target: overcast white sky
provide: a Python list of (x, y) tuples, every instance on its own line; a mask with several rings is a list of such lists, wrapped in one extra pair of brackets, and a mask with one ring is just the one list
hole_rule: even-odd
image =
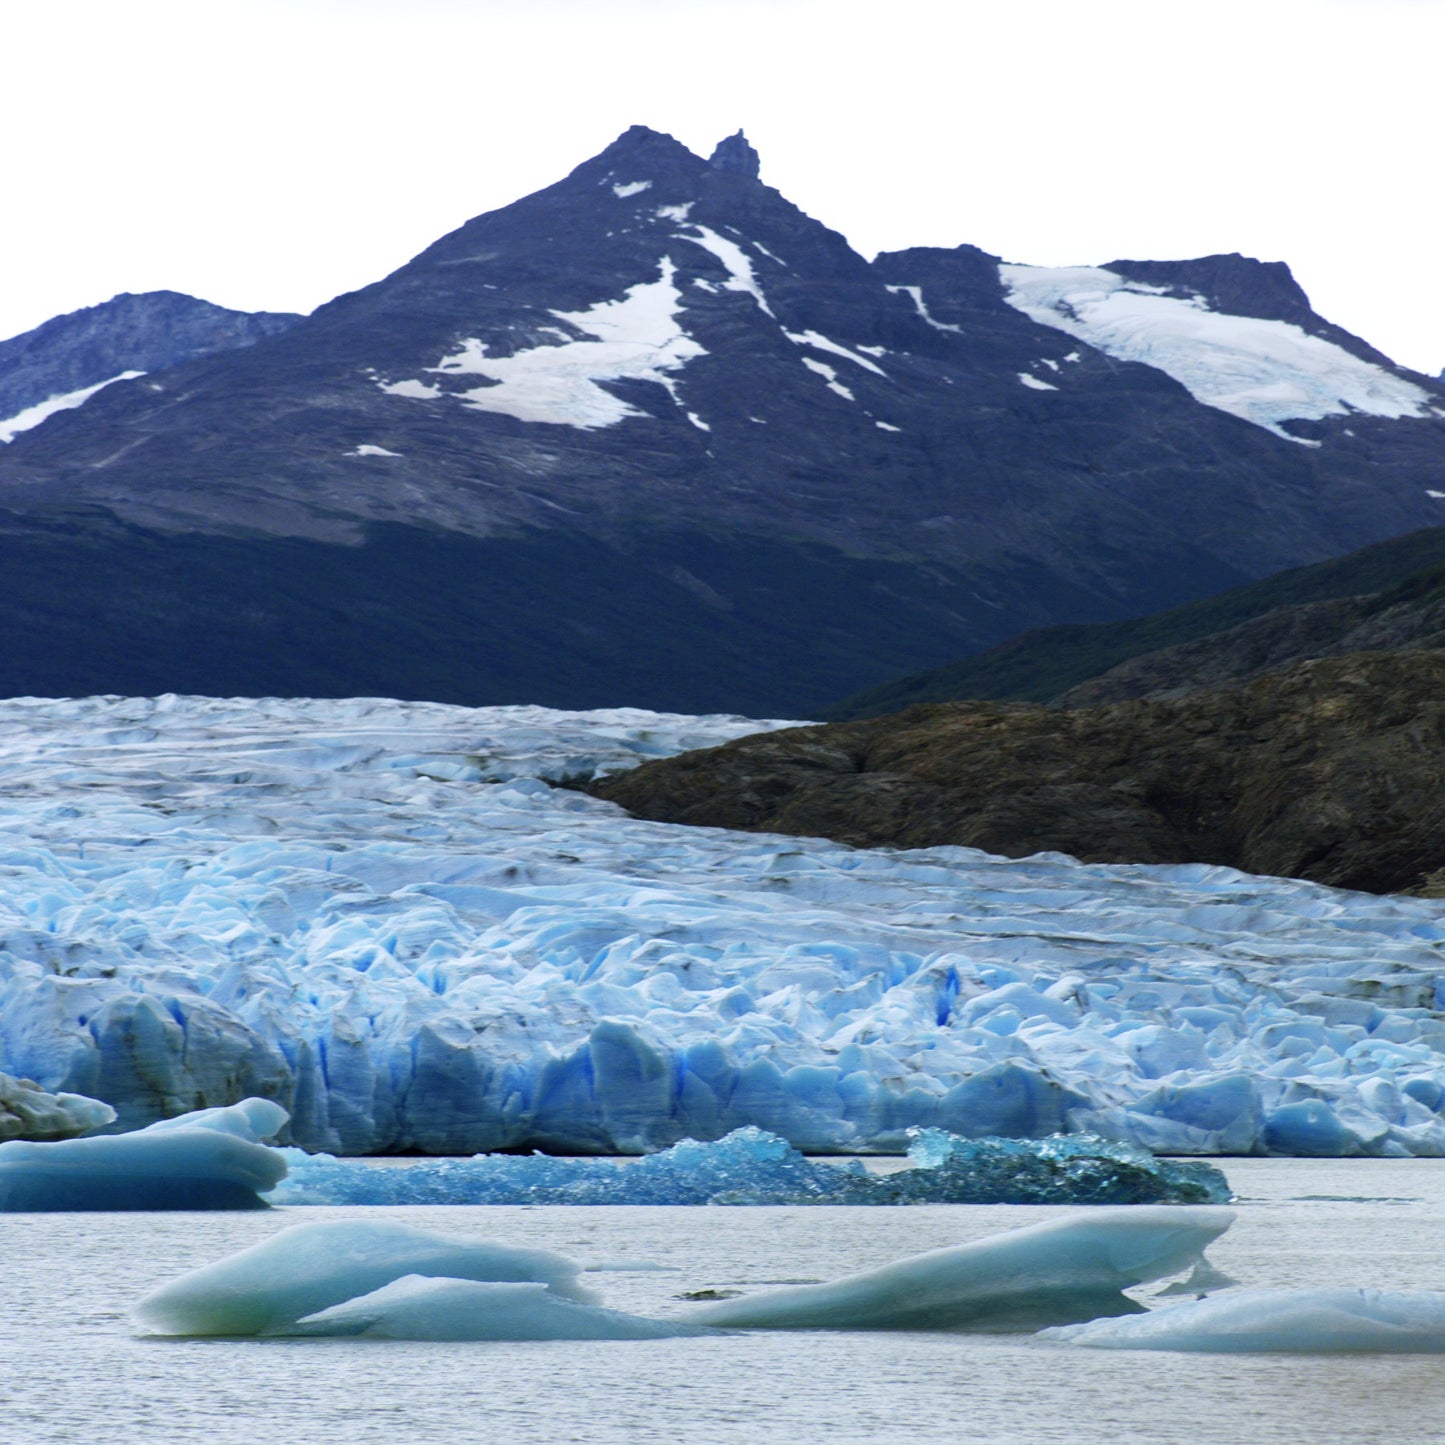
[(124, 290), (171, 288), (244, 309), (302, 310), (382, 276), (461, 221), (551, 183), (635, 122), (670, 132), (699, 153), (742, 125), (763, 155), (763, 178), (863, 251), (971, 242), (1016, 261), (1069, 265), (1233, 251), (1289, 262), (1319, 310), (1417, 370), (1445, 367), (1445, 287), (1438, 276), (1442, 216), (1440, 67), (1445, 54), (1444, 0), (604, 0), (0, 0), (0, 337)]

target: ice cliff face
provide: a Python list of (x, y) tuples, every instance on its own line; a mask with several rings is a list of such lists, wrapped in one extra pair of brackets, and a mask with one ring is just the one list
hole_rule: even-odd
[(1355, 894), (1206, 867), (1085, 867), (1053, 854), (1010, 862), (959, 847), (903, 852), (631, 821), (611, 805), (548, 785), (766, 726), (735, 719), (463, 709), (388, 702), (251, 702), (169, 698), (0, 703), (0, 1069), (113, 1103), (125, 1125), (262, 1093), (291, 1110), (293, 1138), (312, 1149), (459, 1152), (537, 1145), (565, 1152), (643, 1150), (755, 1123), (811, 1150), (898, 1148), (911, 1125), (1023, 1137), (1085, 1127), (1170, 1152), (1445, 1154), (1439, 904)]

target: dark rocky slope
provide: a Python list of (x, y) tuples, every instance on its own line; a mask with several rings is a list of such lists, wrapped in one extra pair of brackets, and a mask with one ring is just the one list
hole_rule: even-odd
[(655, 762), (593, 785), (594, 792), (643, 817), (671, 822), (828, 837), (857, 846), (967, 845), (1015, 857), (1053, 849), (1093, 862), (1211, 863), (1378, 892), (1414, 889), (1445, 861), (1445, 653), (1404, 651), (1310, 662), (1251, 681), (1170, 700), (1145, 699), (1068, 712), (1030, 704), (964, 703), (919, 706), (889, 717), (788, 730)]
[(33, 330), (0, 342), (0, 419), (10, 418), (47, 399), (95, 386), (127, 372), (150, 372), (227, 351), (242, 348), (288, 329), (302, 318), (288, 313), (249, 313), (232, 310), (175, 291), (124, 293), (104, 303), (53, 318)]
[(1315, 657), (1370, 651), (1436, 647), (1445, 643), (1445, 528), (1436, 526), (1325, 562), (1291, 570), (1167, 611), (1115, 623), (1069, 624), (1033, 630), (950, 666), (900, 678), (822, 710), (819, 716), (832, 720), (885, 715), (919, 703), (979, 699), (1045, 702), (1066, 706), (1085, 706), (1132, 697), (1171, 695), (1248, 678)]
[(0, 446), (0, 687), (8, 691), (377, 694), (479, 704), (518, 701), (810, 716), (835, 698), (972, 653), (1034, 625), (1130, 617), (1437, 522), (1445, 486), (1445, 390), (1330, 337), (1285, 269), (1233, 257), (1149, 264), (1149, 291), (1304, 327), (1405, 402), (1399, 415), (1350, 409), (1270, 427), (1201, 401), (1168, 371), (1102, 350), (1014, 306), (997, 258), (971, 247), (896, 252), (870, 262), (767, 185), (741, 136), (705, 161), (665, 135), (636, 126), (554, 185), (464, 225), (379, 282), (327, 304), (278, 335), (112, 386)]

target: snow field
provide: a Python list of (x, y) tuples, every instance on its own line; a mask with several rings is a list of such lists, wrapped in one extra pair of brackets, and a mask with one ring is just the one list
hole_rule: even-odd
[(1431, 397), (1421, 388), (1290, 323), (1213, 312), (1201, 298), (1183, 299), (1099, 267), (1050, 268), (1005, 264), (999, 267), (1007, 301), (1032, 319), (1065, 332), (1114, 357), (1153, 366), (1173, 377), (1201, 402), (1243, 418), (1286, 439), (1312, 445), (1286, 431), (1280, 423), (1292, 419), (1319, 419), (1356, 412), (1392, 418), (1426, 415)]

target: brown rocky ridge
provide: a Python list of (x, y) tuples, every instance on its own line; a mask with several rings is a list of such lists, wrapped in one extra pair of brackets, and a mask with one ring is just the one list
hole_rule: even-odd
[(589, 791), (653, 820), (822, 837), (857, 846), (968, 846), (1015, 857), (1056, 849), (1092, 863), (1210, 863), (1375, 892), (1421, 889), (1445, 861), (1445, 653), (1424, 650), (1358, 654), (1307, 662), (1250, 680), (1173, 698), (1145, 698), (1067, 710), (1032, 704), (968, 702), (921, 705), (891, 716), (778, 731), (650, 763), (591, 785)]

